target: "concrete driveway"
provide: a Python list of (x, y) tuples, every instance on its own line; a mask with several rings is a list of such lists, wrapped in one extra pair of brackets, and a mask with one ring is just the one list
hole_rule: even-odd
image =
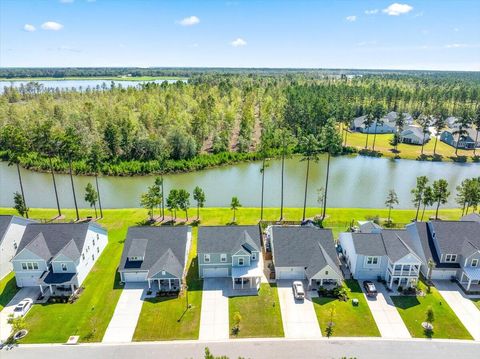
[(226, 292), (226, 287), (231, 281), (227, 281), (223, 278), (205, 278), (203, 283), (202, 304), (199, 337), (200, 340), (223, 340), (229, 338), (229, 316), (228, 297), (223, 293)]
[[(25, 287), (20, 289), (17, 293), (11, 300), (4, 308), (0, 313), (0, 343), (6, 340), (10, 335), (12, 329), (10, 324), (8, 324), (8, 316), (13, 313), (14, 308), (18, 303), (24, 299), (29, 298), (36, 300), (40, 293), (39, 287)], [(28, 318), (28, 312), (27, 315)]]
[(480, 341), (480, 312), (474, 304), (462, 291), (457, 284), (449, 281), (435, 281), (434, 284), (442, 296), (455, 313), (460, 320), (476, 341)]
[(384, 285), (378, 282), (374, 282), (378, 292), (376, 298), (367, 297), (361, 281), (358, 281), (363, 291), (368, 304), (382, 337), (387, 338), (411, 338), (411, 336), (401, 317), (393, 303), (384, 286)]
[(318, 338), (322, 337), (321, 332), (312, 302), (308, 296), (302, 301), (296, 301), (294, 298), (292, 288), (293, 280), (279, 280), (277, 283), (277, 287), (280, 305), (285, 336), (287, 338), (305, 339), (306, 338)]
[(119, 299), (112, 318), (104, 335), (102, 342), (107, 343), (114, 343), (131, 342), (143, 304), (146, 291), (146, 283), (126, 283), (121, 295)]

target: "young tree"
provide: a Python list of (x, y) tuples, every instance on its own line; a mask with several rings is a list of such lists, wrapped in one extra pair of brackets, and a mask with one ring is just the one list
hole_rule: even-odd
[(299, 144), (300, 149), (300, 153), (302, 153), (302, 157), (301, 161), (307, 161), (306, 173), (305, 188), (304, 200), (303, 209), (303, 215), (302, 220), (305, 220), (306, 214), (306, 205), (308, 189), (309, 170), (310, 166), (310, 161), (318, 162), (320, 149), (320, 144), (313, 134), (308, 135), (303, 137)]
[(422, 201), (423, 208), (422, 212), (421, 221), (423, 221), (425, 210), (427, 206), (431, 206), (434, 204), (433, 191), (432, 187), (430, 186), (426, 186), (426, 188), (424, 189)]
[(174, 189), (170, 190), (170, 191), (166, 201), (167, 208), (169, 209), (172, 214), (174, 222), (176, 219), (176, 211), (177, 211), (179, 207), (178, 200), (178, 190)]
[(98, 197), (98, 201), (100, 213), (100, 218), (103, 218), (103, 212), (99, 187), (98, 178), (101, 168), (103, 162), (106, 158), (106, 154), (104, 148), (100, 145), (101, 144), (97, 142), (92, 145), (86, 161), (87, 164), (94, 173), (96, 186), (96, 190)]
[(326, 330), (326, 334), (327, 338), (329, 338), (333, 335), (334, 327), (334, 319), (336, 312), (335, 305), (332, 305), (330, 311), (330, 319), (327, 325)]
[(423, 198), (425, 189), (428, 185), (428, 178), (425, 176), (418, 176), (416, 180), (416, 187), (410, 191), (413, 195), (413, 197), (412, 201), (416, 208), (417, 208), (416, 213), (415, 220), (418, 220), (418, 218), (420, 207), (423, 201)]
[(199, 220), (200, 208), (203, 208), (205, 204), (206, 198), (204, 191), (198, 186), (196, 186), (193, 192), (193, 198), (197, 203), (197, 220)]
[(187, 223), (188, 221), (188, 209), (190, 205), (190, 193), (188, 192), (184, 189), (179, 189), (177, 193), (177, 201), (179, 209), (183, 210), (185, 212), (186, 218)]
[(386, 199), (385, 204), (389, 210), (388, 215), (388, 219), (387, 223), (390, 224), (391, 224), (391, 211), (394, 206), (395, 205), (399, 203), (398, 197), (394, 189), (390, 189)]
[(433, 323), (435, 319), (434, 311), (433, 310), (431, 306), (429, 306), (426, 312), (425, 323), (426, 321), (426, 330), (429, 332), (431, 332), (433, 328)]
[(96, 203), (98, 199), (98, 194), (91, 183), (88, 183), (85, 189), (85, 196), (84, 198), (86, 202), (90, 204), (90, 207), (93, 207), (95, 211), (95, 215), (96, 219), (98, 217), (97, 214)]
[(13, 207), (22, 217), (26, 217), (28, 212), (28, 209), (25, 204), (23, 197), (20, 192), (15, 192), (14, 195), (14, 207)]
[(158, 204), (159, 199), (158, 196), (156, 188), (153, 186), (149, 186), (146, 193), (142, 193), (140, 203), (143, 208), (147, 209), (149, 215), (150, 221), (154, 221), (154, 209)]
[(154, 180), (154, 185), (156, 188), (159, 198), (158, 202), (158, 206), (160, 210), (160, 214), (162, 215), (162, 222), (164, 219), (164, 182), (163, 177), (156, 176), (155, 181)]
[(437, 204), (436, 208), (435, 219), (438, 219), (438, 213), (440, 205), (446, 203), (450, 194), (449, 190), (448, 189), (448, 183), (445, 179), (441, 179), (433, 182), (432, 195), (433, 193), (433, 202)]
[(240, 207), (242, 206), (239, 200), (235, 195), (231, 200), (231, 210), (233, 210), (233, 216), (232, 223), (235, 223), (236, 221), (236, 210)]

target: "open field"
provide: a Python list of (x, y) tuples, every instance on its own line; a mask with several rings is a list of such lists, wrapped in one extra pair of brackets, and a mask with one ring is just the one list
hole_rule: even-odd
[(0, 311), (4, 310), (3, 309), (13, 297), (14, 297), (18, 290), (13, 272), (11, 272), (6, 276), (0, 280)]
[[(344, 285), (347, 289), (349, 300), (346, 302), (333, 298), (322, 297), (313, 299), (314, 307), (320, 327), (322, 331), (322, 335), (326, 335), (326, 329), (331, 319), (332, 310), (333, 308), (333, 336), (347, 337), (350, 336), (359, 336), (363, 337), (374, 336), (381, 336), (374, 319), (370, 311), (368, 304), (358, 283), (356, 280), (346, 280)], [(352, 301), (354, 298), (358, 299), (358, 306), (353, 306)]]

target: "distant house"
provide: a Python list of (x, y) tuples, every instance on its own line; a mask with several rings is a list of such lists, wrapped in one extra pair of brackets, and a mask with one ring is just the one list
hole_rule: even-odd
[[(385, 116), (384, 120), (387, 122), (391, 122), (395, 123), (396, 120), (399, 115), (397, 112), (393, 111), (391, 111)], [(409, 125), (413, 124), (414, 121), (412, 115), (406, 112), (403, 113), (404, 119), (404, 123), (405, 125)]]
[(95, 222), (83, 223), (28, 224), (25, 230), (16, 255), (12, 260), (17, 286), (22, 287), (39, 287), (43, 294), (47, 287), (50, 294), (68, 294), (79, 288), (108, 243), (107, 231)]
[(441, 133), (440, 140), (448, 144), (453, 147), (457, 148), (457, 142), (458, 144), (458, 148), (468, 150), (476, 148), (475, 147), (480, 148), (480, 140), (477, 142), (475, 142), (476, 136), (476, 130), (470, 128), (466, 129), (467, 133), (463, 135), (456, 134), (454, 129), (449, 129), (445, 130)]
[(277, 280), (287, 279), (290, 280), (307, 280), (309, 288), (317, 288), (326, 284), (340, 284), (343, 280), (343, 276), (340, 268), (332, 232), (330, 229), (320, 229), (316, 227), (298, 226), (272, 226), (268, 228), (270, 237), (275, 275)]
[(339, 240), (342, 250), (343, 256), (354, 278), (361, 280), (375, 280), (380, 278), (386, 281), (388, 288), (392, 289), (395, 284), (396, 288), (400, 286), (407, 287), (413, 286), (417, 283), (420, 271), (420, 267), (422, 263), (420, 258), (414, 250), (410, 234), (405, 230), (387, 230), (385, 229), (380, 232), (372, 233), (357, 233), (345, 232), (340, 234)]
[(382, 227), (373, 221), (369, 220), (365, 221), (358, 221), (358, 232), (365, 233), (379, 233), (382, 231)]
[(455, 279), (466, 291), (470, 291), (472, 285), (475, 285), (479, 291), (480, 277), (480, 222), (463, 220), (465, 221), (442, 221), (418, 222), (407, 225), (406, 229), (411, 235), (413, 240), (414, 246), (422, 261), (421, 271), (424, 276), (428, 278), (430, 269), (428, 263), (432, 260), (433, 267), (430, 274), (432, 279)]
[(202, 278), (210, 278), (215, 277), (231, 279), (233, 289), (254, 288), (259, 289), (263, 272), (260, 261), (262, 260), (261, 249), (261, 234), (259, 225), (252, 226), (201, 226), (198, 230), (198, 241), (197, 250), (198, 254), (199, 276)]
[(430, 133), (428, 133), (424, 134), (422, 128), (417, 126), (408, 126), (401, 132), (399, 138), (401, 143), (412, 144), (421, 145), (429, 141), (430, 139)]
[(454, 129), (459, 127), (458, 122), (458, 118), (451, 116), (445, 119), (446, 123), (446, 124), (448, 128)]
[(21, 241), (24, 232), (28, 223), (35, 223), (35, 221), (24, 219), (26, 218), (9, 215), (0, 215), (0, 279), (1, 279), (11, 272), (13, 268), (11, 261), (16, 253)]
[(367, 127), (365, 126), (364, 122), (367, 116), (366, 115), (355, 118), (352, 122), (351, 130), (362, 133), (374, 134), (375, 133), (379, 134), (390, 133), (394, 133), (396, 130), (395, 122), (390, 122), (386, 121), (382, 123), (379, 122), (377, 126), (375, 126), (376, 120), (372, 122), (371, 126)]
[(160, 290), (180, 290), (182, 283), (186, 274), (188, 257), (191, 241), (191, 227), (187, 226), (163, 226), (159, 227), (143, 226), (129, 227), (122, 254), (119, 269), (121, 280), (126, 283), (133, 282), (146, 282), (151, 289), (152, 284), (156, 284)]

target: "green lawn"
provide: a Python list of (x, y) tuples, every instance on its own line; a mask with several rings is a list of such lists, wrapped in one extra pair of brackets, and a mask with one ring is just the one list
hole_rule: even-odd
[(472, 299), (473, 303), (476, 305), (479, 310), (480, 310), (480, 299)]
[(179, 298), (169, 299), (163, 297), (148, 299), (144, 302), (134, 335), (133, 340), (138, 341), (170, 340), (179, 339), (198, 339), (199, 334), (203, 281), (198, 279), (198, 267), (196, 259), (197, 228), (194, 228), (192, 235), (192, 245), (189, 255), (189, 270), (187, 275), (188, 295), (188, 301), (191, 307), (186, 311), (186, 296), (184, 292)]
[[(437, 338), (460, 339), (472, 339), (469, 333), (437, 290), (432, 286), (431, 292), (423, 297), (405, 296), (392, 296), (392, 299), (399, 313), (406, 325), (412, 337), (421, 338)], [(435, 328), (431, 334), (425, 332), (421, 324), (425, 321), (426, 313), (429, 307), (433, 308), (435, 319), (433, 324)], [(424, 287), (423, 283), (419, 284)]]
[(284, 337), (281, 313), (276, 284), (262, 283), (258, 295), (259, 296), (241, 296), (229, 298), (229, 316), (230, 330), (234, 324), (234, 316), (237, 311), (241, 316), (240, 330), (236, 336), (230, 334), (230, 338), (274, 337)]
[[(331, 319), (332, 308), (334, 308), (334, 313), (333, 320), (334, 324), (333, 329), (333, 336), (347, 337), (352, 336), (363, 337), (380, 336), (377, 326), (368, 306), (368, 304), (358, 283), (356, 280), (346, 280), (345, 283), (348, 293), (349, 300), (346, 302), (331, 298), (322, 297), (313, 299), (314, 307), (321, 330), (324, 336), (327, 326)], [(355, 297), (359, 302), (358, 306), (353, 306), (352, 301)]]
[(15, 277), (13, 271), (6, 276), (2, 279), (0, 281), (0, 311), (4, 310), (3, 309), (9, 302), (12, 299), (19, 289), (16, 285)]

